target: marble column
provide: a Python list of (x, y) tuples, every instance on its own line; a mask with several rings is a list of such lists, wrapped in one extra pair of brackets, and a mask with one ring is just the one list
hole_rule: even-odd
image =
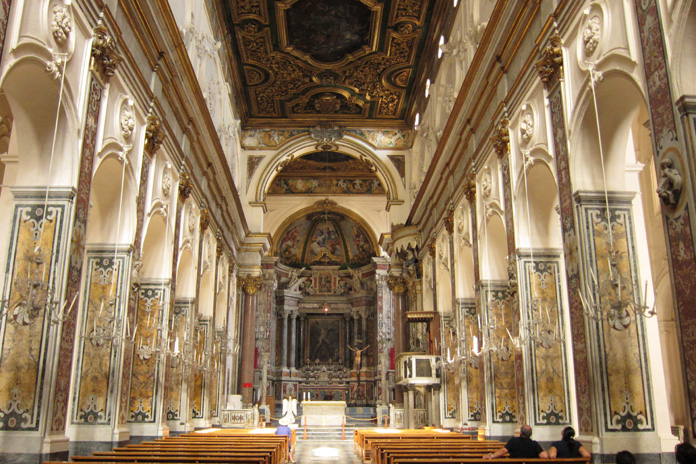
[(352, 311), (351, 313), (353, 321), (353, 335), (352, 344), (355, 349), (356, 347), (358, 338), (359, 320), (359, 312), (357, 311)]
[(304, 366), (305, 361), (304, 356), (306, 344), (305, 324), (306, 318), (305, 314), (299, 314), (299, 358), (298, 367), (300, 368)]
[(289, 366), (288, 366), (290, 370), (295, 370), (296, 366), (296, 360), (297, 354), (296, 350), (297, 344), (296, 324), (296, 320), (298, 315), (297, 312), (292, 312), (290, 315), (290, 338), (289, 361)]
[(257, 295), (262, 285), (262, 280), (260, 276), (248, 276), (244, 277), (240, 277), (239, 282), (244, 294), (241, 355), (240, 379), (242, 400), (245, 407), (250, 407), (253, 400), (254, 363), (255, 353), (255, 316), (257, 304)]
[[(351, 340), (350, 335), (350, 331), (351, 313), (344, 313), (345, 333), (345, 339), (347, 345)], [(344, 349), (345, 353), (344, 364), (349, 369), (353, 368), (352, 367), (350, 352), (347, 348)]]
[[(406, 304), (405, 299), (406, 295), (407, 285), (405, 278), (401, 275), (388, 277), (387, 284), (394, 295), (393, 301), (394, 311), (394, 358), (404, 351), (404, 315), (406, 308)], [(395, 385), (394, 402), (397, 404), (403, 404), (404, 398), (402, 385)]]
[(282, 319), (281, 340), (281, 369), (287, 369), (288, 364), (287, 360), (288, 334), (288, 317), (289, 315), (287, 311), (282, 311), (281, 315)]
[[(84, 251), (89, 210), (92, 178), (102, 104), (102, 98), (106, 91), (109, 80), (122, 60), (121, 56), (117, 53), (115, 42), (104, 25), (99, 25), (93, 29), (90, 69), (85, 119), (78, 180), (72, 227), (71, 231), (82, 231), (81, 235), (73, 232), (73, 239), (68, 256), (72, 257), (69, 262), (66, 278), (65, 301), (70, 302), (77, 298), (83, 278)], [(77, 316), (79, 311), (74, 310), (63, 323), (58, 342), (58, 363), (54, 387), (46, 399), (48, 412), (50, 430), (44, 440), (42, 452), (47, 453), (67, 450), (67, 441), (65, 435), (69, 413), (68, 404), (70, 393), (73, 353), (77, 329)]]

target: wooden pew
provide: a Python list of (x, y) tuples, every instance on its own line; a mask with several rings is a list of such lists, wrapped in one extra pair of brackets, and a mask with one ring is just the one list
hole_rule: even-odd
[[(388, 440), (408, 440), (408, 441), (452, 439), (452, 440), (473, 442), (470, 436), (451, 432), (446, 432), (434, 430), (408, 430), (386, 429), (370, 429), (368, 430), (356, 430), (354, 433), (354, 445), (356, 452), (361, 458), (363, 462), (370, 461), (371, 452), (370, 445), (373, 441)], [(385, 430), (390, 430), (390, 432), (385, 432)]]
[(404, 457), (394, 461), (394, 464), (486, 464), (490, 463), (497, 464), (588, 464), (590, 458), (541, 459), (537, 458), (532, 459), (502, 458), (485, 460), (481, 458), (460, 458), (452, 457), (413, 456), (409, 457)]
[[(436, 454), (446, 452), (466, 454), (474, 458), (478, 458), (496, 451), (503, 445), (499, 442), (495, 441), (481, 442), (465, 442), (454, 440), (441, 439), (432, 441), (422, 440), (418, 440), (417, 450), (421, 451), (431, 451)], [(409, 453), (413, 451), (415, 447), (414, 443), (409, 441), (372, 441), (370, 457), (371, 456), (373, 464), (384, 464), (389, 462), (390, 456), (397, 454)]]

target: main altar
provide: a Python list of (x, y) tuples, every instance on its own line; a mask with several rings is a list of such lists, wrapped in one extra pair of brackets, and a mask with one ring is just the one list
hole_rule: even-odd
[(304, 418), (302, 422), (309, 426), (338, 426), (342, 425), (347, 405), (345, 401), (303, 401), (301, 405)]

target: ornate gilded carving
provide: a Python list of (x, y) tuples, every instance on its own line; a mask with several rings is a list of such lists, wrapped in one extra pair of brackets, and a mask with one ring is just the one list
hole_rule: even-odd
[(163, 131), (161, 129), (161, 119), (151, 111), (146, 118), (145, 137), (145, 149), (153, 156), (159, 148), (163, 141), (165, 136)]
[(240, 277), (238, 280), (239, 285), (244, 291), (248, 295), (253, 295), (257, 293), (261, 289), (263, 281), (262, 276), (247, 276), (245, 277)]
[(404, 294), (407, 290), (407, 280), (402, 276), (389, 276), (387, 279), (387, 286), (393, 293), (398, 294)]
[(206, 208), (202, 208), (200, 212), (199, 225), (201, 235), (202, 234), (204, 234), (208, 228), (210, 224), (210, 219), (209, 210)]
[(184, 202), (190, 195), (192, 193), (193, 185), (191, 182), (189, 174), (183, 171), (179, 173), (179, 198)]
[(510, 122), (507, 117), (504, 117), (498, 124), (496, 131), (496, 135), (491, 138), (494, 148), (498, 158), (503, 158), (509, 151), (510, 134), (509, 131)]
[(454, 231), (454, 209), (450, 207), (447, 211), (446, 215), (443, 219), (445, 228), (447, 232), (451, 235)]
[[(426, 14), (432, 0), (390, 0), (383, 2), (357, 2), (346, 0), (304, 0), (276, 2), (276, 21), (271, 21), (266, 10), (272, 2), (248, 0), (242, 2), (234, 2), (227, 23), (239, 54), (234, 56), (238, 61), (236, 78), (246, 127), (267, 127), (267, 118), (272, 117), (297, 125), (298, 121), (315, 122), (317, 116), (324, 116), (333, 121), (360, 120), (363, 127), (365, 121), (405, 125), (406, 106), (415, 101), (407, 95), (415, 91), (413, 74), (424, 45), (429, 24), (444, 20), (445, 9), (436, 9), (437, 13), (432, 18)], [(328, 14), (315, 14), (320, 8), (328, 8)], [(340, 34), (334, 24), (341, 22)]]
[(218, 261), (220, 261), (219, 260), (223, 254), (224, 250), (224, 248), (221, 242), (220, 243), (221, 238), (219, 235), (216, 237), (218, 241), (216, 245), (216, 257)]
[(93, 38), (91, 54), (92, 58), (91, 68), (96, 73), (105, 81), (108, 81), (115, 71), (117, 67), (123, 59), (120, 54), (116, 51), (116, 46), (115, 42), (109, 34), (107, 29), (104, 25), (99, 25), (93, 29)]
[(562, 46), (562, 41), (561, 37), (557, 35), (554, 35), (549, 38), (549, 43), (542, 53), (542, 58), (535, 63), (535, 65), (542, 81), (547, 88), (552, 87), (557, 81), (561, 77), (563, 61)]
[(464, 194), (467, 200), (471, 202), (475, 201), (476, 195), (476, 175), (474, 172), (470, 172), (467, 184), (464, 187)]

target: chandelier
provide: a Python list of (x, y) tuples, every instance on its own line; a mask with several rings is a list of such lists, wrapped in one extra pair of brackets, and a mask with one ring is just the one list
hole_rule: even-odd
[[(602, 80), (602, 74), (595, 71), (593, 63), (589, 63), (590, 80), (594, 106), (597, 129), (597, 133), (604, 186), (605, 214), (609, 239), (608, 276), (599, 281), (590, 267), (589, 272), (591, 278), (592, 288), (587, 284), (585, 286), (586, 298), (580, 288), (578, 292), (585, 317), (591, 320), (598, 321), (605, 317), (611, 329), (619, 331), (626, 330), (630, 325), (632, 316), (650, 318), (657, 314), (654, 303), (652, 307), (647, 305), (648, 280), (645, 281), (643, 298), (641, 302), (638, 284), (636, 280), (627, 278), (619, 268), (619, 262), (622, 256), (628, 253), (616, 250), (614, 241), (609, 204), (605, 162), (603, 151), (595, 85)], [(595, 298), (593, 288), (597, 289), (600, 302)], [(656, 301), (656, 292), (654, 292), (654, 301)]]

